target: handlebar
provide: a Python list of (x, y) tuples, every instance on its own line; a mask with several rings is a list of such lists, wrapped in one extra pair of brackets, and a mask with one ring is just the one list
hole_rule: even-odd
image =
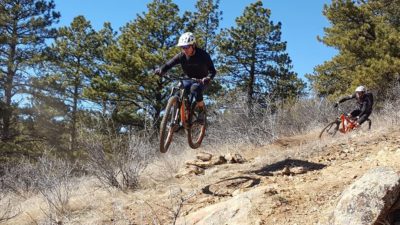
[(203, 83), (202, 79), (193, 78), (185, 77), (182, 75), (183, 76), (178, 76), (170, 74), (164, 74), (164, 75), (160, 77), (170, 81), (174, 81), (178, 80), (179, 81), (190, 80), (194, 81), (198, 83)]
[(337, 110), (337, 111), (339, 115), (338, 117), (340, 118), (341, 115), (345, 115), (344, 116), (351, 121), (354, 121), (359, 118), (358, 116), (354, 118), (351, 115), (351, 113), (345, 112), (345, 110), (339, 106), (334, 108)]

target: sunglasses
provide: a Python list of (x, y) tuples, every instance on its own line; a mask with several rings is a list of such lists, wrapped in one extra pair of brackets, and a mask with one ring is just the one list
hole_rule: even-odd
[(182, 49), (188, 49), (192, 46), (191, 45), (187, 45), (185, 46), (181, 46)]

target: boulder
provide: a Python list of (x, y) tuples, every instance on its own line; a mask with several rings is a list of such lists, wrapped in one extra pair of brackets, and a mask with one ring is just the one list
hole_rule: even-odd
[(175, 223), (179, 225), (204, 225), (219, 224), (223, 225), (227, 224), (232, 225), (246, 225), (250, 224), (259, 225), (264, 223), (256, 216), (252, 214), (260, 210), (268, 210), (262, 207), (267, 207), (273, 204), (270, 197), (264, 198), (262, 197), (267, 195), (264, 193), (271, 188), (269, 187), (262, 187), (260, 188), (256, 188), (247, 192), (242, 193), (238, 192), (235, 196), (219, 203), (200, 209), (185, 216), (180, 217)]
[(213, 156), (212, 154), (204, 152), (200, 152), (202, 153), (199, 153), (196, 155), (197, 159), (204, 161), (210, 161)]
[(231, 153), (229, 153), (224, 156), (225, 160), (229, 163), (244, 163), (245, 161), (245, 160), (241, 155), (237, 153), (233, 154)]
[(194, 165), (190, 165), (186, 168), (188, 169), (188, 173), (191, 174), (200, 175), (204, 175), (204, 173), (205, 169), (201, 167)]
[(214, 165), (219, 165), (227, 163), (226, 159), (222, 156), (217, 156), (219, 157), (213, 157), (211, 161), (211, 164)]
[(330, 219), (330, 224), (335, 225), (372, 225), (377, 224), (387, 219), (391, 208), (396, 202), (399, 197), (400, 189), (400, 175), (391, 169), (390, 168), (380, 167), (381, 168), (376, 168), (369, 171), (347, 188), (341, 195), (337, 205)]
[(196, 166), (200, 167), (204, 169), (206, 169), (214, 165), (210, 162), (212, 161), (210, 161), (194, 160), (192, 161), (188, 161), (185, 163), (187, 167), (188, 166)]

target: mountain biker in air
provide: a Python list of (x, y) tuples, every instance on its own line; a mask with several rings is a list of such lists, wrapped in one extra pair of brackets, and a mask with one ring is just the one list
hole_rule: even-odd
[(169, 60), (166, 64), (155, 70), (156, 74), (161, 76), (174, 66), (180, 64), (184, 73), (190, 78), (202, 79), (201, 80), (200, 84), (193, 80), (184, 80), (183, 83), (185, 89), (188, 93), (191, 92), (195, 97), (197, 106), (200, 108), (204, 108), (203, 95), (203, 91), (206, 85), (208, 85), (215, 76), (216, 72), (215, 68), (210, 56), (206, 51), (202, 49), (197, 47), (194, 35), (190, 32), (186, 32), (180, 36), (177, 46), (182, 49), (182, 51)]
[(372, 111), (373, 101), (373, 97), (372, 93), (368, 92), (364, 86), (358, 86), (356, 89), (354, 94), (341, 98), (339, 101), (334, 104), (334, 107), (336, 107), (341, 103), (348, 100), (353, 99), (355, 98), (357, 101), (358, 107), (350, 113), (350, 115), (352, 119), (356, 119), (356, 127), (359, 126), (367, 120), (370, 115)]

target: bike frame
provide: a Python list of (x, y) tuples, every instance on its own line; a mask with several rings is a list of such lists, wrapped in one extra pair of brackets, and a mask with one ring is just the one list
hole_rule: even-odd
[(174, 95), (175, 95), (179, 98), (178, 105), (178, 111), (174, 117), (174, 123), (178, 123), (179, 119), (179, 115), (180, 117), (180, 123), (181, 121), (183, 127), (188, 128), (189, 124), (187, 124), (190, 116), (190, 104), (193, 100), (193, 96), (190, 96), (190, 100), (189, 97), (189, 93), (186, 93), (186, 92), (183, 86), (183, 80), (190, 80), (187, 78), (185, 79), (180, 79), (179, 84), (179, 86), (175, 87), (173, 87), (171, 93), (170, 97)]
[(341, 122), (340, 122), (342, 126), (341, 127), (339, 130), (341, 133), (345, 133), (350, 131), (354, 129), (356, 126), (356, 122), (348, 117), (347, 115), (343, 114), (339, 117)]

